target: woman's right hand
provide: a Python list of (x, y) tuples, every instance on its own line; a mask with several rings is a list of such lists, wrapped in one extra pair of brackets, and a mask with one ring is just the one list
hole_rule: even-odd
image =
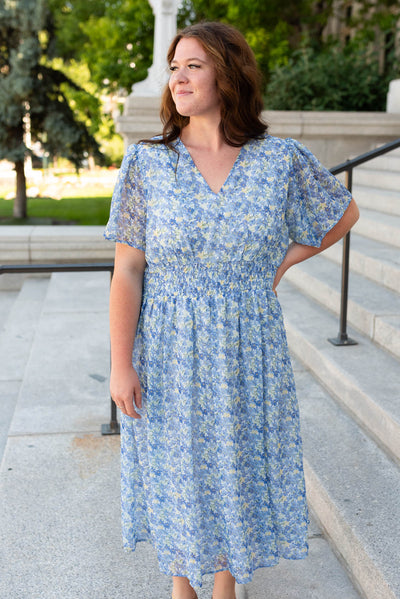
[(111, 397), (119, 409), (125, 414), (133, 418), (141, 419), (141, 416), (136, 412), (135, 408), (142, 409), (142, 399), (140, 383), (138, 376), (132, 365), (123, 370), (111, 369), (110, 386)]

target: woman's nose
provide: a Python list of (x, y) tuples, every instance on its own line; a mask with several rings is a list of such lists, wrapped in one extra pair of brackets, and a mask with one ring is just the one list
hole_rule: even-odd
[(174, 74), (176, 81), (180, 83), (188, 80), (187, 74), (184, 67), (177, 69), (174, 73)]

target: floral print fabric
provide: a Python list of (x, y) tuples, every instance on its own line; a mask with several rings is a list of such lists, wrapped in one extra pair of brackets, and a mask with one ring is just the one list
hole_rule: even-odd
[(280, 306), (272, 287), (275, 272), (285, 254), (290, 238), (304, 244), (319, 246), (326, 232), (340, 219), (352, 197), (300, 142), (268, 136), (245, 144), (219, 193), (212, 192), (180, 140), (176, 142), (177, 153), (162, 145), (139, 144), (131, 146), (122, 162), (105, 237), (146, 251), (146, 268), (141, 312), (134, 346), (133, 363), (139, 375), (143, 392), (142, 420), (122, 416), (122, 514), (124, 546), (133, 550), (138, 541), (150, 541), (156, 549), (162, 573), (188, 577), (193, 587), (200, 587), (203, 574), (229, 569), (239, 583), (249, 582), (255, 569), (276, 564), (280, 558), (298, 559), (307, 556), (307, 513), (297, 399)]

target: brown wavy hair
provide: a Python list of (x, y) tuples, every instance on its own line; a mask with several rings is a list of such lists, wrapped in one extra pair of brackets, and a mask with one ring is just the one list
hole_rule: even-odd
[[(177, 33), (170, 45), (167, 55), (168, 65), (173, 60), (176, 48), (180, 40), (184, 38), (195, 38), (200, 42), (207, 54), (212, 60), (215, 69), (217, 89), (221, 104), (221, 114), (220, 131), (225, 142), (231, 146), (239, 147), (251, 139), (259, 138), (266, 132), (268, 127), (260, 118), (263, 107), (261, 88), (262, 78), (257, 66), (254, 54), (242, 34), (232, 26), (218, 22), (201, 22), (196, 24), (189, 26)], [(189, 117), (180, 115), (177, 111), (169, 88), (168, 83), (163, 92), (161, 104), (160, 115), (163, 126), (162, 138), (142, 141), (167, 145), (171, 147), (171, 143), (179, 137), (182, 130), (189, 122)]]

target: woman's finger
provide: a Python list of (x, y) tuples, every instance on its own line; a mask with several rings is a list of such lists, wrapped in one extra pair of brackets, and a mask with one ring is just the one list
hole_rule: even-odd
[(136, 386), (134, 390), (134, 398), (136, 407), (140, 409), (142, 408), (142, 396), (141, 391), (140, 384)]
[(129, 416), (136, 419), (140, 419), (141, 417), (136, 411), (134, 407), (133, 401), (128, 401), (130, 402), (125, 402), (124, 406), (122, 409), (123, 413), (124, 413)]

